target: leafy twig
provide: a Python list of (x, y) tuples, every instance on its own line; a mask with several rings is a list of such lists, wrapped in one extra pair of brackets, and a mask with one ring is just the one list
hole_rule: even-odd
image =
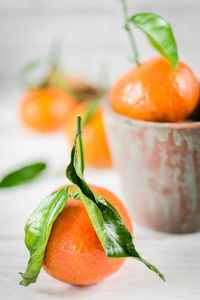
[(125, 29), (127, 32), (128, 33), (132, 48), (134, 55), (134, 61), (139, 67), (140, 63), (138, 57), (138, 53), (134, 37), (130, 28), (129, 23), (128, 13), (127, 9), (126, 0), (120, 0), (122, 1), (122, 5), (124, 14), (125, 22)]

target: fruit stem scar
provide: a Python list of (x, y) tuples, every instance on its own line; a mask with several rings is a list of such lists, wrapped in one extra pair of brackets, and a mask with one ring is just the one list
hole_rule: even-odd
[(79, 144), (80, 156), (80, 161), (82, 176), (84, 173), (84, 167), (85, 169), (84, 160), (84, 154), (83, 147), (82, 132), (81, 124), (82, 120), (80, 115), (78, 115), (77, 120), (77, 132)]
[(140, 66), (140, 64), (138, 56), (138, 51), (136, 45), (135, 40), (129, 25), (128, 11), (127, 10), (126, 0), (120, 0), (122, 1), (122, 5), (124, 14), (125, 21), (125, 25), (124, 27), (127, 32), (128, 33), (132, 48), (134, 55), (134, 62), (138, 65), (136, 66)]

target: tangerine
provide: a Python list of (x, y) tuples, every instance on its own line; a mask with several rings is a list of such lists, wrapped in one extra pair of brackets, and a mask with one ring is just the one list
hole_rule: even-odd
[(199, 97), (199, 83), (197, 78), (190, 67), (181, 61), (179, 61), (178, 65), (174, 73), (173, 73), (171, 65), (166, 59), (160, 56), (158, 56), (150, 59), (140, 65), (133, 68), (126, 73), (116, 82), (111, 91), (110, 96), (110, 104), (114, 111), (134, 119), (159, 122), (175, 122), (183, 120), (192, 113), (197, 105)]
[[(110, 152), (109, 149), (105, 131), (103, 123), (103, 109), (99, 107), (90, 120), (83, 128), (82, 135), (83, 135), (84, 155), (85, 160), (86, 164), (91, 166), (98, 167), (109, 167), (112, 165)], [(83, 121), (86, 114), (90, 102), (85, 102), (76, 106), (71, 115), (66, 122), (65, 128), (65, 132), (71, 147), (74, 142), (74, 138), (76, 131), (76, 125), (77, 115), (81, 115)]]
[(29, 90), (23, 99), (20, 104), (20, 116), (24, 124), (28, 126), (28, 127), (37, 131), (45, 132), (46, 131), (52, 131), (57, 130), (63, 126), (63, 124), (69, 116), (76, 102), (73, 98), (69, 96), (64, 92), (58, 89), (54, 88), (45, 88), (43, 89), (39, 89)]
[[(95, 283), (109, 276), (118, 270), (124, 262), (126, 258), (111, 258), (107, 257), (94, 229), (86, 210), (82, 201), (69, 198), (67, 204), (54, 223), (46, 249), (43, 263), (43, 267), (46, 272), (54, 278), (67, 283), (75, 285), (87, 285)], [(90, 188), (95, 192), (99, 194), (108, 201), (116, 208), (125, 224), (131, 233), (133, 232), (131, 220), (126, 209), (120, 199), (107, 189), (98, 186), (90, 185)], [(70, 187), (69, 192), (73, 190)]]

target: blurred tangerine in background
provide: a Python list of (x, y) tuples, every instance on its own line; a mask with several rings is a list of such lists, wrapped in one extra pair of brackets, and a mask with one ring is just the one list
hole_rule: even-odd
[[(60, 129), (76, 104), (77, 100), (74, 96), (67, 82), (66, 77), (59, 64), (58, 59), (58, 49), (53, 49), (53, 55), (51, 52), (47, 59), (35, 60), (25, 65), (22, 69), (20, 75), (26, 90), (25, 94), (19, 104), (19, 115), (24, 125), (30, 129), (40, 132), (50, 132)], [(37, 79), (34, 78), (35, 72)]]
[[(106, 89), (101, 86), (97, 86), (88, 82), (80, 76), (71, 74), (65, 74), (59, 65), (57, 61), (53, 60), (48, 63), (48, 70), (43, 77), (33, 84), (29, 81), (26, 85), (26, 92), (19, 104), (19, 115), (22, 122), (26, 127), (37, 132), (50, 132), (63, 129), (66, 138), (72, 147), (74, 140), (74, 128), (76, 128), (76, 123), (77, 115), (80, 114), (85, 122), (83, 129), (85, 160), (86, 164), (95, 167), (110, 167), (112, 164), (102, 118), (103, 109), (101, 104), (106, 95)], [(28, 73), (34, 71), (33, 69), (40, 67), (38, 63), (25, 67)], [(25, 70), (25, 77), (27, 75)]]
[(84, 155), (86, 164), (91, 166), (98, 167), (111, 167), (112, 163), (109, 149), (103, 123), (103, 109), (99, 103), (94, 103), (95, 107), (93, 111), (93, 103), (91, 101), (87, 101), (76, 106), (69, 118), (67, 120), (65, 126), (65, 132), (68, 139), (70, 143), (71, 148), (75, 140), (74, 139), (76, 128), (76, 123), (77, 115), (81, 116), (83, 120), (83, 127)]
[(83, 122), (83, 130), (84, 152), (85, 160), (86, 164), (95, 167), (111, 167), (112, 163), (109, 149), (105, 131), (103, 121), (103, 113), (102, 102), (106, 96), (106, 90), (102, 87), (97, 87), (87, 82), (83, 79), (79, 77), (75, 76), (69, 76), (68, 81), (78, 100), (78, 103), (70, 115), (66, 120), (64, 128), (64, 132), (70, 144), (71, 148), (74, 142), (75, 131), (76, 125), (77, 115), (81, 115)]
[(56, 130), (60, 129), (65, 121), (69, 116), (75, 104), (75, 100), (64, 92), (56, 88), (50, 88), (35, 89), (27, 91), (25, 95), (20, 104), (20, 113), (21, 119), (25, 125), (34, 130), (41, 132), (47, 132)]

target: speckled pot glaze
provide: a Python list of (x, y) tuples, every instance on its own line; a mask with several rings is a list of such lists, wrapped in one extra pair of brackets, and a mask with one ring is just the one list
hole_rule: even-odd
[(126, 202), (130, 213), (135, 220), (144, 225), (160, 231), (179, 233), (186, 233), (200, 231), (200, 122), (168, 123), (161, 123), (133, 120), (115, 113), (108, 107), (104, 114), (108, 137), (110, 143), (111, 151), (114, 163), (119, 172)]

